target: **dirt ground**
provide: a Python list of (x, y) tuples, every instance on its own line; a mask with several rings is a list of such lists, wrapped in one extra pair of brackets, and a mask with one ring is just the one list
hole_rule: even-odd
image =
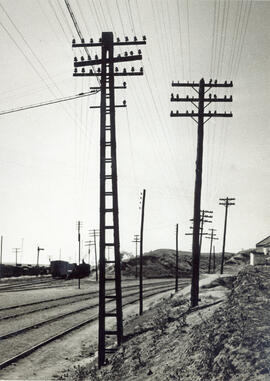
[[(74, 365), (78, 366), (82, 366), (87, 363), (95, 356), (97, 345), (98, 322), (96, 321), (83, 328), (80, 329), (38, 350), (26, 358), (21, 360), (16, 364), (12, 365), (7, 368), (0, 371), (0, 380), (44, 380), (65, 379), (69, 380), (73, 378), (69, 369), (73, 370)], [(37, 301), (41, 296), (42, 292), (42, 299), (48, 299), (53, 296), (75, 295), (79, 293), (87, 292), (88, 286), (88, 282), (84, 282), (81, 289), (60, 290), (60, 289), (55, 290), (51, 289), (48, 290), (36, 291), (27, 296), (23, 296), (23, 302), (32, 301)], [(9, 305), (16, 305), (20, 299), (19, 293), (10, 293), (10, 296), (2, 296), (2, 301)], [(134, 304), (124, 309), (124, 319), (128, 319), (138, 313), (138, 304)], [(147, 309), (154, 303), (160, 299), (160, 296), (154, 296), (144, 301), (144, 308)], [(170, 297), (170, 291), (162, 294), (165, 297)], [(94, 284), (92, 288), (98, 288)]]
[[(269, 353), (270, 349), (270, 330), (269, 326), (270, 310), (270, 269), (266, 267), (254, 267), (248, 266), (241, 270), (235, 280), (231, 277), (223, 279), (201, 289), (201, 299), (200, 306), (209, 305), (205, 308), (190, 310), (186, 297), (188, 289), (161, 302), (156, 302), (141, 318), (135, 317), (126, 322), (125, 327), (126, 342), (122, 345), (116, 354), (112, 356), (108, 364), (99, 371), (96, 367), (96, 359), (82, 365), (74, 364), (73, 370), (69, 369), (66, 376), (73, 380), (114, 381), (167, 381), (171, 380), (192, 381), (269, 381), (270, 377)], [(209, 279), (204, 279), (202, 283), (209, 284)]]
[[(164, 333), (162, 328), (169, 315), (163, 316), (163, 313), (172, 302), (176, 308), (172, 317), (176, 324), (183, 324), (175, 320), (180, 311), (186, 311), (190, 292), (190, 284), (175, 295), (171, 292), (165, 293), (161, 298), (156, 296), (144, 303), (144, 313), (142, 317), (138, 316), (138, 306), (130, 307), (125, 311), (124, 318), (124, 331), (126, 342), (119, 351), (119, 354), (127, 346), (133, 347), (133, 342), (135, 339), (135, 347), (140, 347), (143, 345), (149, 346), (153, 355), (154, 355), (157, 343), (155, 339), (153, 344), (151, 341), (152, 336), (157, 334), (159, 336)], [(129, 380), (141, 380), (146, 380), (146, 375), (143, 370), (141, 376), (137, 370), (132, 376), (127, 374), (120, 374), (118, 371), (114, 372), (111, 365), (106, 366), (103, 372), (96, 372), (97, 356), (97, 339), (91, 346), (84, 346), (82, 358), (75, 361), (59, 373), (56, 379), (61, 380), (84, 380)], [(229, 289), (222, 286), (218, 286), (213, 289), (206, 288), (201, 290), (201, 303), (205, 304), (208, 303), (212, 304), (224, 298)], [(204, 276), (200, 283), (201, 286), (207, 285), (221, 276), (214, 274)], [(195, 312), (188, 317), (190, 321), (188, 325), (192, 326), (196, 314)], [(131, 353), (129, 362), (134, 363), (133, 358), (135, 355)], [(156, 357), (156, 361), (160, 364), (160, 357)], [(142, 367), (139, 361), (138, 370)], [(135, 332), (135, 337), (130, 339), (134, 334)], [(147, 331), (143, 335), (142, 331)], [(145, 357), (145, 353), (143, 353), (142, 357)], [(216, 307), (212, 306), (212, 310)], [(117, 359), (118, 353), (115, 355)], [(163, 377), (159, 379), (163, 381)], [(150, 342), (147, 341), (150, 337)]]
[(153, 297), (144, 303), (145, 311), (143, 316), (138, 316), (138, 305), (133, 305), (124, 310), (124, 329), (125, 341), (116, 353), (108, 359), (108, 364), (100, 370), (97, 369), (97, 322), (47, 346), (39, 350), (17, 364), (0, 372), (0, 380), (65, 380), (114, 381), (167, 381), (171, 380), (192, 381), (269, 381), (270, 330), (269, 326), (270, 312), (270, 269), (266, 267), (257, 267), (245, 266), (237, 276), (231, 272), (222, 276), (215, 274), (205, 275), (200, 282), (200, 301), (199, 308), (189, 309), (190, 285), (177, 293), (167, 292), (161, 297)]

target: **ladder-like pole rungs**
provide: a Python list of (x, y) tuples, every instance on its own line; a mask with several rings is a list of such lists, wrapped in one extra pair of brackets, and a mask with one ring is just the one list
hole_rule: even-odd
[[(112, 196), (113, 194), (113, 192), (112, 191), (109, 191), (105, 192), (105, 195), (108, 196)], [(105, 228), (106, 228), (106, 227), (105, 226)]]
[(105, 142), (105, 146), (108, 146), (106, 147), (111, 146), (111, 142)]
[(106, 158), (105, 161), (105, 163), (111, 163), (112, 162), (112, 158)]
[(105, 226), (105, 229), (113, 229), (115, 227), (112, 225), (107, 225), (109, 226)]
[(105, 264), (115, 264), (115, 261), (111, 260), (107, 260), (106, 259)]
[(105, 281), (115, 281), (115, 278), (105, 278)]
[(112, 179), (112, 175), (105, 175), (105, 179)]
[(105, 295), (105, 298), (108, 299), (116, 299), (117, 298), (116, 295)]
[(105, 243), (105, 246), (114, 246), (116, 244), (114, 243)]
[(113, 212), (113, 209), (112, 208), (108, 208), (103, 211), (107, 212)]
[(110, 353), (114, 353), (118, 350), (115, 348), (107, 348), (106, 350), (105, 348), (105, 353), (112, 354)]
[(105, 331), (105, 335), (117, 335), (118, 334), (117, 331), (109, 330), (107, 331)]
[(105, 317), (117, 317), (117, 314), (113, 312), (107, 312), (106, 314), (105, 312)]

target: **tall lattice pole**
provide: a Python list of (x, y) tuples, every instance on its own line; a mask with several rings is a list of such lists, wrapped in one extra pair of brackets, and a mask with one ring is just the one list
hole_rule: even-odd
[[(115, 107), (126, 107), (125, 100), (122, 105), (115, 105), (115, 98), (114, 93), (115, 89), (123, 89), (127, 87), (125, 83), (121, 86), (114, 86), (114, 80), (115, 76), (143, 75), (142, 67), (137, 73), (133, 67), (129, 73), (125, 68), (121, 73), (115, 65), (117, 63), (139, 60), (143, 59), (140, 49), (137, 55), (125, 53), (124, 56), (114, 56), (114, 46), (137, 45), (146, 44), (146, 38), (139, 42), (135, 36), (134, 41), (129, 41), (127, 37), (122, 42), (118, 39), (114, 41), (112, 32), (103, 32), (100, 40), (94, 43), (91, 38), (88, 44), (82, 38), (81, 43), (77, 44), (73, 40), (73, 47), (101, 47), (101, 59), (96, 56), (93, 60), (89, 55), (86, 61), (83, 56), (79, 62), (76, 57), (74, 62), (75, 70), (74, 76), (86, 76), (101, 77), (101, 83), (100, 87), (91, 87), (92, 90), (101, 90), (101, 97), (100, 106), (93, 106), (90, 108), (100, 108), (100, 253), (99, 276), (99, 330), (98, 361), (99, 367), (105, 364), (106, 359), (104, 354), (113, 352), (115, 348), (106, 348), (106, 336), (116, 335), (117, 339), (117, 344), (121, 345), (123, 333), (122, 312), (121, 273), (119, 231), (118, 206), (117, 167), (116, 148), (115, 119)], [(116, 317), (116, 328), (112, 330), (105, 329), (105, 317)], [(116, 312), (106, 311), (105, 306), (105, 298), (116, 300)], [(106, 278), (106, 264), (114, 264), (115, 272), (115, 278)], [(106, 284), (111, 281), (115, 281), (115, 296), (106, 292)], [(106, 247), (112, 247), (114, 250), (114, 256), (113, 260), (106, 259)], [(101, 66), (95, 72), (91, 69), (87, 74), (83, 66), (93, 66), (96, 65)], [(77, 67), (83, 67), (82, 71), (78, 72)]]
[(192, 273), (191, 296), (191, 306), (194, 307), (198, 305), (199, 297), (199, 275), (200, 253), (200, 212), (201, 198), (202, 176), (203, 152), (204, 124), (213, 117), (232, 117), (232, 113), (219, 113), (210, 111), (206, 112), (206, 107), (210, 105), (213, 102), (232, 102), (232, 97), (217, 98), (217, 96), (212, 96), (210, 93), (207, 98), (206, 94), (211, 88), (226, 87), (232, 87), (232, 82), (230, 83), (219, 84), (215, 81), (210, 80), (209, 83), (205, 83), (203, 78), (197, 83), (193, 82), (181, 83), (172, 83), (172, 86), (177, 87), (186, 87), (191, 88), (196, 91), (197, 95), (196, 97), (191, 97), (189, 96), (182, 98), (177, 94), (177, 96), (171, 95), (171, 102), (189, 102), (196, 106), (196, 110), (191, 112), (187, 111), (185, 113), (177, 111), (178, 112), (171, 112), (171, 117), (190, 117), (197, 123), (197, 148), (196, 173), (194, 195), (194, 215), (193, 219), (194, 223), (193, 232), (192, 255)]

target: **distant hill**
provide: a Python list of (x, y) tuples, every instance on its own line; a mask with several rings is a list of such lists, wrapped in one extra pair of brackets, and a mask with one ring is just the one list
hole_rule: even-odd
[[(144, 277), (148, 278), (163, 277), (175, 277), (175, 250), (169, 249), (158, 249), (153, 251), (148, 252), (143, 255), (143, 271)], [(179, 277), (191, 277), (192, 259), (192, 253), (185, 251), (179, 251)], [(125, 276), (135, 276), (136, 268), (136, 258), (131, 258), (123, 260), (122, 265), (122, 274)], [(202, 272), (208, 272), (208, 263), (209, 253), (202, 253), (200, 261), (200, 268)], [(221, 254), (217, 252), (216, 257), (216, 267), (217, 271), (220, 267), (221, 259)], [(226, 253), (225, 257), (225, 261), (229, 260), (235, 253)], [(139, 266), (139, 257), (137, 260), (137, 266)]]

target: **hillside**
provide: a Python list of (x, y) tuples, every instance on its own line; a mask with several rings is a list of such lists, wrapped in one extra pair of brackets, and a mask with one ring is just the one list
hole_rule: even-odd
[[(175, 277), (175, 250), (169, 249), (159, 249), (152, 251), (148, 252), (143, 255), (143, 273), (145, 278), (168, 277)], [(191, 277), (192, 257), (192, 252), (180, 251), (179, 254), (179, 277)], [(123, 276), (135, 276), (136, 268), (136, 258), (130, 258), (122, 262), (122, 272)], [(200, 261), (200, 268), (202, 272), (208, 272), (208, 263), (209, 253), (202, 253)], [(216, 267), (217, 271), (220, 267), (221, 259), (221, 254), (217, 252), (216, 257)], [(234, 254), (230, 253), (225, 253), (225, 261), (228, 261)], [(236, 265), (238, 263), (235, 261)]]

